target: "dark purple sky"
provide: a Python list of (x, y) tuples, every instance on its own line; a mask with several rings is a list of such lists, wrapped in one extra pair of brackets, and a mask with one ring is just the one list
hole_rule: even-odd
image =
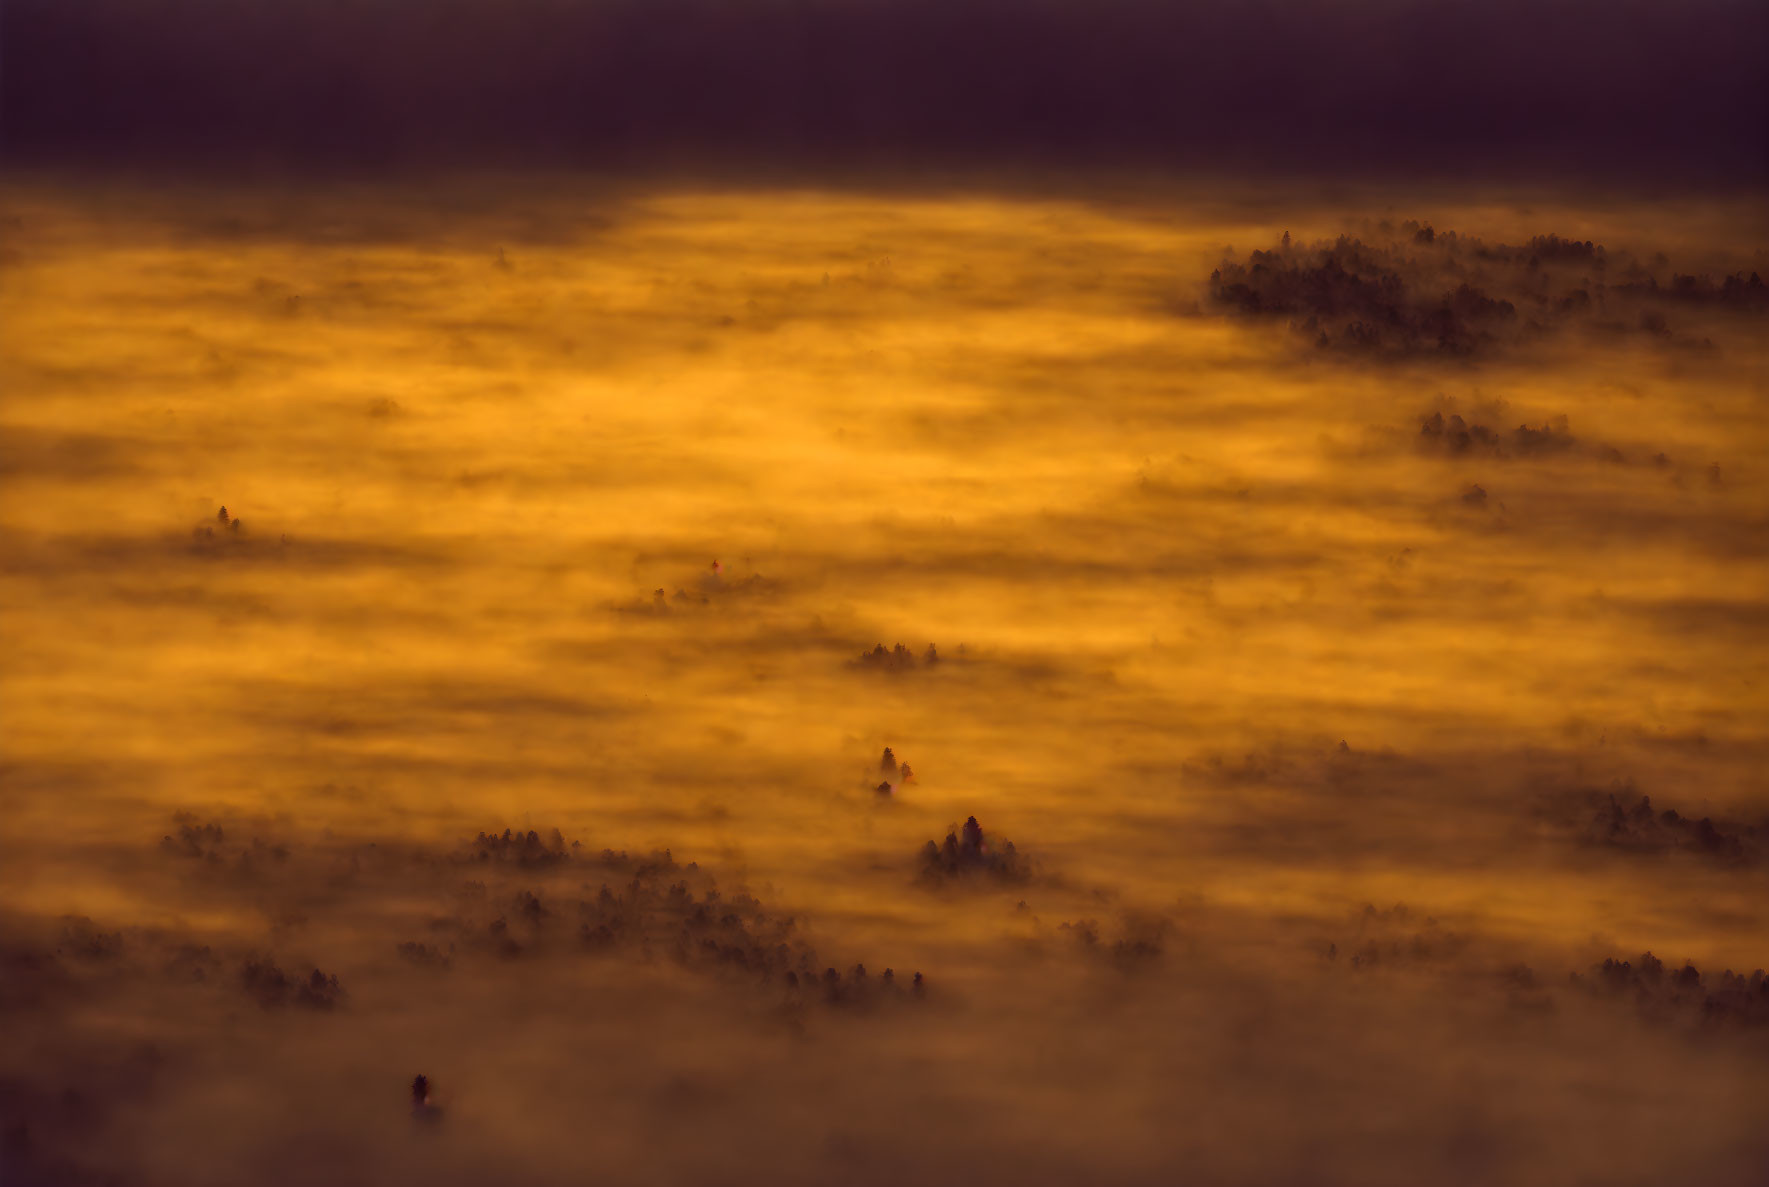
[(551, 164), (621, 168), (668, 164), (788, 174), (873, 166), (1058, 169), (1111, 166), (1470, 176), (1572, 174), (1664, 184), (1762, 180), (1769, 129), (1769, 7), (1756, 0), (1538, 0), (1480, 4), (1459, 0), (434, 0), (6, 0), (2, 6), (4, 151), (13, 162), (168, 168), (378, 169), (409, 165)]

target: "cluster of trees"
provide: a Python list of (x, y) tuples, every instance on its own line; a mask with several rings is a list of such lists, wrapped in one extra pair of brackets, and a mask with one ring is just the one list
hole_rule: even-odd
[(1673, 809), (1655, 810), (1648, 796), (1642, 795), (1636, 803), (1625, 806), (1611, 793), (1593, 814), (1585, 835), (1592, 843), (1638, 853), (1661, 853), (1679, 849), (1727, 864), (1754, 864), (1760, 857), (1765, 841), (1769, 841), (1769, 823), (1754, 825), (1705, 818), (1691, 819)]
[(1475, 454), (1501, 457), (1510, 456), (1537, 456), (1566, 452), (1576, 443), (1565, 417), (1557, 417), (1536, 428), (1523, 423), (1507, 433), (1453, 413), (1446, 418), (1440, 410), (1421, 420), (1420, 444), (1430, 450), (1456, 456)]
[(952, 826), (942, 844), (929, 840), (922, 848), (919, 859), (920, 875), (923, 880), (937, 883), (956, 878), (985, 877), (1000, 881), (1015, 882), (1026, 880), (1030, 875), (1029, 865), (1011, 841), (1003, 841), (998, 846), (991, 843), (975, 816), (969, 816), (962, 827)]
[(1761, 968), (1747, 975), (1726, 970), (1709, 982), (1691, 962), (1679, 969), (1667, 971), (1662, 961), (1648, 951), (1632, 961), (1607, 958), (1587, 975), (1572, 974), (1571, 983), (1596, 995), (1631, 1000), (1648, 1017), (1692, 1016), (1709, 1025), (1736, 1025), (1752, 1027), (1769, 1025), (1769, 976)]
[(1274, 251), (1254, 250), (1244, 263), (1225, 262), (1209, 276), (1210, 298), (1218, 308), (1250, 316), (1288, 318), (1322, 348), (1468, 353), (1492, 342), (1495, 328), (1516, 319), (1517, 305), (1468, 282), (1428, 275), (1440, 271), (1388, 249), (1372, 247), (1343, 235), (1332, 243), (1302, 249), (1283, 243)]
[(328, 975), (315, 967), (306, 978), (288, 974), (267, 959), (247, 958), (240, 968), (240, 981), (242, 988), (266, 1009), (290, 1003), (310, 1009), (332, 1010), (344, 996), (337, 975)]
[[(1415, 925), (1413, 912), (1402, 902), (1381, 910), (1368, 903), (1354, 919), (1354, 932), (1346, 943), (1345, 960), (1354, 969), (1369, 969), (1381, 966), (1430, 963), (1452, 958), (1462, 953), (1469, 945), (1469, 937), (1444, 929), (1434, 917), (1427, 916), (1421, 924)], [(1332, 941), (1327, 948), (1328, 961), (1338, 961), (1342, 956), (1339, 941)]]
[(1673, 274), (1669, 284), (1661, 286), (1655, 277), (1615, 286), (1618, 291), (1637, 296), (1681, 303), (1716, 305), (1750, 311), (1769, 311), (1769, 288), (1755, 270), (1747, 274), (1741, 271), (1724, 276), (1718, 283), (1706, 275)]
[(900, 642), (887, 650), (881, 642), (872, 649), (861, 653), (851, 666), (876, 671), (896, 671), (911, 670), (921, 666), (934, 666), (942, 661), (936, 646), (930, 642), (918, 658), (914, 651)]
[(884, 777), (875, 790), (881, 795), (893, 795), (897, 787), (914, 779), (913, 771), (907, 762), (899, 763), (891, 747), (886, 746), (883, 751), (879, 764), (879, 773)]
[[(1347, 236), (1306, 246), (1294, 244), (1287, 233), (1274, 249), (1252, 251), (1243, 261), (1226, 261), (1209, 276), (1209, 297), (1217, 309), (1254, 317), (1283, 317), (1321, 348), (1384, 353), (1472, 354), (1523, 337), (1552, 332), (1570, 320), (1603, 312), (1612, 294), (1633, 303), (1662, 301), (1754, 311), (1769, 310), (1769, 289), (1756, 272), (1736, 272), (1717, 281), (1702, 275), (1674, 274), (1666, 285), (1624, 252), (1613, 257), (1602, 245), (1548, 234), (1517, 244), (1493, 244), (1408, 221), (1393, 242), (1369, 243)], [(1660, 337), (1671, 333), (1663, 313), (1646, 308), (1636, 320), (1637, 328)], [(1603, 280), (1613, 269), (1622, 279), (1612, 286)], [(1609, 328), (1627, 330), (1626, 322), (1613, 322)]]

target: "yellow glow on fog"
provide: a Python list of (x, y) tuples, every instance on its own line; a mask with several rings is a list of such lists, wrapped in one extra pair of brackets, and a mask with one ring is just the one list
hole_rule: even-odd
[[(596, 840), (721, 854), (833, 914), (917, 913), (884, 873), (831, 883), (830, 871), (856, 852), (893, 859), (970, 812), (1089, 878), (1160, 903), (1181, 892), (1327, 911), (1350, 899), (1406, 893), (1510, 920), (1531, 894), (1472, 870), (1421, 871), (1393, 852), (1354, 867), (1195, 857), (1182, 824), (1221, 794), (1181, 770), (1210, 752), (1235, 756), (1279, 742), (1415, 752), (1589, 748), (1595, 781), (1625, 770), (1679, 778), (1666, 794), (1723, 806), (1761, 795), (1760, 781), (1725, 745), (1761, 735), (1760, 617), (1679, 618), (1680, 603), (1762, 604), (1769, 565), (1747, 542), (1764, 520), (1763, 342), (1734, 326), (1714, 326), (1721, 353), (1698, 366), (1627, 338), (1601, 350), (1580, 341), (1476, 370), (1342, 365), (1296, 353), (1284, 331), (1183, 314), (1222, 249), (1338, 231), (1341, 211), (1292, 209), (1255, 223), (1203, 207), (1111, 210), (1070, 203), (697, 194), (542, 209), (543, 237), (481, 215), (399, 243), (278, 228), (224, 241), (106, 219), (49, 192), (18, 191), (16, 255), (0, 274), (5, 429), (22, 443), (0, 515), (13, 560), (4, 577), (6, 751), (18, 770), (83, 772), (105, 790), (87, 830), (132, 839), (179, 806), (280, 814), (295, 824), (454, 834), (499, 822), (555, 823)], [(1670, 472), (1572, 459), (1504, 464), (1421, 458), (1406, 443), (1437, 395), (1504, 400), (1520, 422), (1566, 414), (1575, 433), (1674, 458)], [(1624, 208), (1586, 216), (1537, 204), (1528, 214), (1501, 204), (1422, 212), (1497, 240), (1551, 230), (1638, 245), (1652, 217)], [(1555, 883), (1528, 907), (1535, 928), (1568, 937), (1653, 916), (1646, 888), (1602, 879)], [(697, 581), (712, 558), (778, 582), (778, 594), (657, 620), (621, 609)], [(842, 665), (865, 646), (901, 641), (979, 657), (927, 676), (873, 680)], [(48, 830), (81, 811), (50, 777), (14, 783), (13, 821)], [(888, 811), (867, 798), (865, 766), (889, 740), (922, 776)], [(247, 554), (197, 555), (188, 539), (223, 504), (246, 521)], [(1653, 739), (1698, 736), (1722, 755), (1685, 768)], [(1741, 945), (1743, 924), (1685, 922), (1688, 944)], [(1175, 827), (1155, 838), (1118, 810), (1155, 803)], [(1505, 508), (1473, 514), (1458, 498), (1475, 481)], [(1718, 209), (1703, 252), (1749, 217)]]

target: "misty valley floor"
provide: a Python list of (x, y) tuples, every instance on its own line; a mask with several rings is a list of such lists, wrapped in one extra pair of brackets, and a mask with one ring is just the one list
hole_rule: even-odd
[(518, 185), (206, 195), (19, 181), (0, 191), (0, 611), (5, 617), (0, 804), (0, 1176), (6, 1183), (641, 1183), (1760, 1184), (1769, 1180), (1769, 984), (1769, 696), (1769, 335), (1749, 274), (1769, 272), (1769, 233), (1753, 204), (1193, 189), (1104, 199), (599, 189), (555, 179)]

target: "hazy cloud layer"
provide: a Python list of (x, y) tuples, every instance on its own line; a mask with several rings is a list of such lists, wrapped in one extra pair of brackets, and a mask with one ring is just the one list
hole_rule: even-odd
[[(793, 192), (713, 194), (513, 180), (432, 191), (8, 188), (0, 282), (0, 611), (6, 631), (0, 897), (0, 1163), (9, 1182), (841, 1183), (1751, 1183), (1764, 1165), (1767, 737), (1760, 708), (1768, 574), (1761, 315), (1728, 305), (1721, 278), (1765, 269), (1759, 214), (1744, 205), (1447, 201), (1427, 193), (1147, 192), (1098, 204)], [(1437, 302), (1449, 271), (1526, 316), (1529, 258), (1478, 256), (1544, 233), (1634, 259), (1669, 292), (1633, 292), (1611, 267), (1604, 301), (1661, 312), (1681, 347), (1627, 317), (1612, 333), (1580, 313), (1544, 336), (1467, 354), (1318, 350), (1281, 316), (1221, 316), (1205, 278), (1255, 245), (1378, 240), (1390, 207), (1388, 269)]]
[[(0, 930), (8, 1015), (32, 1034), (0, 1067), (8, 1173), (26, 1182), (225, 1181), (245, 1167), (272, 1181), (302, 1181), (316, 1165), (356, 1182), (379, 1177), (469, 1182), (495, 1165), (514, 1181), (550, 1182), (588, 1165), (627, 1179), (705, 1166), (691, 1145), (673, 1156), (605, 1136), (616, 1119), (653, 1133), (716, 1131), (731, 1181), (752, 1181), (767, 1156), (769, 1180), (812, 1181), (847, 1164), (847, 1146), (889, 1142), (934, 1181), (959, 1181), (1015, 1158), (1024, 1121), (1051, 1107), (1114, 1136), (1109, 1178), (1135, 1182), (1191, 1159), (1232, 1181), (1269, 1181), (1299, 1155), (1287, 1142), (1319, 1143), (1337, 1163), (1351, 1152), (1328, 1134), (1359, 1112), (1313, 1096), (1321, 1076), (1391, 1104), (1382, 1080), (1407, 1068), (1406, 1128), (1388, 1135), (1385, 1158), (1339, 1162), (1383, 1183), (1453, 1155), (1458, 1127), (1473, 1126), (1496, 1172), (1542, 1183), (1583, 1164), (1584, 1145), (1552, 1127), (1587, 1123), (1560, 1078), (1593, 1065), (1623, 1074), (1629, 1107), (1664, 1112), (1649, 1149), (1726, 1173), (1732, 1156), (1750, 1160), (1749, 1114), (1685, 1077), (1747, 1082), (1769, 1038), (1769, 994), (1762, 971), (1702, 970), (1685, 960), (1588, 958), (1583, 949), (1512, 938), (1396, 904), (1306, 923), (1180, 900), (1164, 911), (1045, 920), (1036, 888), (965, 949), (946, 952), (950, 978), (858, 964), (825, 968), (796, 925), (744, 892), (722, 892), (699, 862), (594, 849), (551, 830), (488, 832), (454, 845), (328, 840), (185, 818), (160, 846), (118, 850), (105, 863), (151, 880), (188, 914), (202, 901), (230, 912), (232, 923), (135, 925), (8, 916)], [(1210, 1117), (1304, 1103), (1313, 1120), (1281, 1127), (1281, 1148), (1256, 1153), (1208, 1135)], [(553, 1092), (598, 1104), (582, 1143), (546, 1138)], [(940, 1099), (967, 1086), (965, 1109), (996, 1101), (969, 1116), (967, 1142), (994, 1155), (974, 1166), (937, 1120)], [(800, 1126), (743, 1139), (741, 1095), (756, 1093), (802, 1117)], [(246, 1134), (198, 1138), (216, 1075), (236, 1077), (227, 1113)], [(1060, 1182), (1090, 1147), (1037, 1141), (1057, 1167), (1021, 1166), (1015, 1177)], [(1187, 1109), (1146, 1121), (1115, 1107), (1189, 1067), (1161, 1099)], [(1532, 1113), (1489, 1114), (1488, 1074), (1521, 1080)], [(330, 1148), (288, 1158), (271, 1139), (282, 1123), (323, 1133)], [(531, 1044), (543, 1038), (584, 1045), (590, 1064), (570, 1073)], [(402, 1096), (414, 1075), (426, 1078), (426, 1107), (409, 1116)], [(1133, 1055), (1151, 1025), (1185, 1041)], [(126, 1034), (98, 1022), (119, 1007), (138, 1017)], [(1475, 1042), (1500, 1055), (1490, 1074), (1469, 1063)], [(1083, 1077), (1087, 1091), (1053, 1091), (1052, 1073)], [(888, 1172), (868, 1153), (854, 1167), (868, 1182)], [(519, 1158), (507, 1153), (510, 1125), (531, 1134)], [(964, 1058), (965, 1078), (941, 1070), (944, 1050)], [(1397, 1026), (1418, 1049), (1410, 1057), (1388, 1044)], [(1453, 1078), (1427, 1070), (1444, 1057), (1463, 1065)]]

